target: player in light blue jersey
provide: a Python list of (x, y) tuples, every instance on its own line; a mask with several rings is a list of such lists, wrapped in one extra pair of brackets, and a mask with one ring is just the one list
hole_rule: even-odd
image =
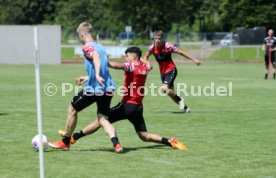
[(120, 144), (114, 128), (110, 123), (108, 119), (107, 115), (109, 111), (115, 85), (109, 72), (107, 54), (103, 46), (92, 38), (92, 25), (86, 22), (82, 22), (77, 29), (77, 32), (82, 43), (84, 44), (82, 49), (84, 53), (84, 58), (87, 74), (87, 76), (80, 77), (76, 80), (76, 84), (80, 85), (85, 83), (84, 89), (78, 93), (78, 95), (73, 97), (71, 103), (68, 108), (68, 113), (66, 126), (64, 135), (62, 139), (58, 141), (54, 142), (49, 142), (49, 146), (57, 149), (61, 149), (68, 150), (70, 147), (70, 138), (76, 126), (77, 122), (77, 114), (82, 110), (92, 104), (96, 102), (97, 104), (97, 117), (100, 124), (104, 129), (108, 136), (110, 137), (113, 144), (113, 148), (116, 153), (122, 153), (123, 149)]
[[(99, 43), (93, 40), (85, 44), (82, 49), (84, 53), (84, 59), (88, 75), (88, 79), (84, 87), (85, 91), (92, 92), (98, 94), (102, 94), (104, 93), (113, 91), (115, 89), (115, 85), (113, 81), (109, 72), (107, 54), (104, 47)], [(96, 73), (95, 68), (92, 57), (93, 53), (93, 52), (97, 52), (99, 56), (100, 60), (100, 68), (99, 75), (103, 78), (103, 82), (101, 79), (97, 83), (96, 77)]]

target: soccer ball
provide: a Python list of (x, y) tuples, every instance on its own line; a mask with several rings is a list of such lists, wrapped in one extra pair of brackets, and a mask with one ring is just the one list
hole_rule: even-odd
[[(39, 135), (37, 135), (33, 137), (32, 141), (32, 145), (35, 150), (39, 150), (39, 137), (40, 139)], [(44, 135), (42, 135), (42, 138), (43, 150), (46, 150), (48, 147), (48, 138)]]

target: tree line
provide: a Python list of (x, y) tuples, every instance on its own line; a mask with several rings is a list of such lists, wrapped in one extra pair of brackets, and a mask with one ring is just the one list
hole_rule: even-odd
[(77, 25), (84, 20), (93, 23), (93, 28), (99, 32), (111, 31), (116, 32), (124, 31), (126, 25), (130, 25), (135, 33), (142, 36), (149, 36), (150, 32), (160, 29), (166, 32), (185, 32), (190, 31), (199, 32), (232, 31), (238, 27), (251, 28), (261, 26), (268, 28), (272, 28), (276, 30), (276, 2), (268, 0), (210, 0), (176, 0), (172, 1), (160, 0), (148, 0), (144, 1), (138, 0), (0, 0), (0, 24), (11, 25), (60, 24), (64, 32), (75, 31)]

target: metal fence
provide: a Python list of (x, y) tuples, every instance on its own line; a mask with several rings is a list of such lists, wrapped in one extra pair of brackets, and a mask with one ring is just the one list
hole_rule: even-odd
[[(246, 31), (242, 31), (242, 33), (223, 32), (205, 33), (196, 33), (192, 32), (182, 33), (165, 33), (166, 40), (176, 45), (181, 48), (183, 48), (196, 57), (203, 60), (211, 60), (213, 53), (221, 49), (227, 51), (225, 55), (225, 59), (235, 60), (235, 58), (239, 52), (238, 48), (239, 49), (244, 48), (251, 48), (255, 60), (259, 60), (263, 58), (261, 48), (262, 42), (266, 32), (260, 34), (260, 30), (259, 32), (258, 40), (255, 39), (258, 37), (252, 37), (252, 41), (250, 41), (252, 34), (248, 33), (246, 36)], [(143, 43), (137, 43), (135, 33), (133, 39), (132, 39), (126, 43), (119, 39), (121, 33), (111, 32), (103, 32), (101, 33), (93, 34), (96, 38), (100, 42), (107, 46), (128, 46), (133, 45), (144, 46), (146, 49), (148, 44), (152, 43), (152, 39), (141, 41)], [(75, 32), (66, 36), (70, 39), (63, 40), (65, 43), (73, 45), (80, 45), (80, 42), (78, 41), (78, 37)], [(247, 42), (249, 45), (244, 42), (244, 37), (248, 38)]]

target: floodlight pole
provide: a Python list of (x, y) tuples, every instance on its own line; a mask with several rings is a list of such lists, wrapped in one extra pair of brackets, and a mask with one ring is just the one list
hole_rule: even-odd
[(42, 134), (43, 136), (42, 129), (42, 115), (41, 102), (41, 98), (40, 79), (40, 66), (39, 57), (38, 38), (38, 28), (36, 25), (33, 29), (34, 39), (34, 45), (35, 51), (34, 49), (35, 67), (36, 85), (36, 93), (37, 111), (37, 122), (38, 126), (39, 142), (39, 154), (40, 172), (40, 178), (44, 178), (44, 153), (42, 141)]

